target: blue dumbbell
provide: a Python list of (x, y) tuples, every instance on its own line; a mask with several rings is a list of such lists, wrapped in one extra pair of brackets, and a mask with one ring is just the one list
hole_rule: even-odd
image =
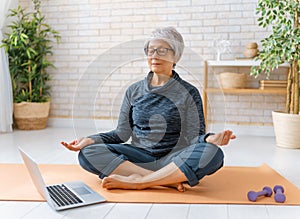
[(274, 197), (275, 201), (279, 203), (281, 203), (285, 202), (286, 198), (286, 197), (284, 193), (284, 188), (282, 186), (278, 185), (276, 185), (273, 190), (275, 194)]
[(258, 198), (258, 197), (263, 196), (268, 197), (272, 196), (273, 193), (271, 188), (266, 186), (266, 187), (263, 188), (262, 191), (257, 192), (253, 191), (249, 191), (247, 195), (249, 201), (255, 202)]

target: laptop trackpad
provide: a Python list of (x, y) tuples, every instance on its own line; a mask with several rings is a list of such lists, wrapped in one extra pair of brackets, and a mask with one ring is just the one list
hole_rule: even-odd
[(77, 187), (75, 188), (71, 188), (79, 195), (86, 195), (91, 193), (89, 190), (83, 187)]

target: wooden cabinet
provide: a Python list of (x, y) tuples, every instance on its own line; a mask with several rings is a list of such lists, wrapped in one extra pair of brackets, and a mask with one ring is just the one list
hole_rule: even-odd
[[(223, 89), (219, 87), (209, 87), (208, 85), (209, 77), (211, 76), (210, 73), (214, 71), (211, 70), (216, 68), (235, 67), (249, 67), (249, 69), (253, 66), (258, 66), (259, 62), (258, 61), (250, 60), (235, 60), (217, 61), (213, 61), (206, 60), (204, 63), (203, 89), (202, 97), (203, 99), (203, 107), (205, 119), (206, 122), (207, 120), (207, 97), (208, 93), (220, 93), (220, 91), (225, 94), (234, 94), (238, 95), (243, 94), (247, 95), (248, 94), (269, 94), (271, 95), (284, 94), (286, 93), (286, 89), (271, 88), (265, 89), (255, 88), (233, 89)], [(289, 65), (288, 64), (284, 64), (279, 67), (283, 67), (288, 69)]]

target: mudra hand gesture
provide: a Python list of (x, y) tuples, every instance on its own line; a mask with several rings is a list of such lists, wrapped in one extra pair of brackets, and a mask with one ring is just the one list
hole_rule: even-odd
[(86, 146), (87, 146), (94, 143), (94, 141), (90, 138), (89, 138), (83, 137), (85, 138), (81, 138), (77, 140), (73, 140), (73, 141), (69, 143), (63, 142), (60, 143), (68, 149), (72, 151), (78, 151), (85, 147)]
[(236, 134), (235, 136), (232, 131), (228, 130), (226, 130), (221, 132), (220, 132), (216, 134), (210, 135), (206, 138), (206, 142), (214, 144), (219, 146), (223, 146), (228, 144), (230, 140), (232, 140), (236, 138)]

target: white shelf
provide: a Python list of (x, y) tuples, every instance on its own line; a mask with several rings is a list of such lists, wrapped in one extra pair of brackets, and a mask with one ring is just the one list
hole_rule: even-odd
[(210, 88), (207, 88), (206, 91), (206, 93), (216, 93), (233, 94), (274, 94), (274, 95), (278, 94), (278, 95), (282, 94), (286, 94), (286, 88), (271, 88), (267, 89), (253, 88), (233, 89), (234, 88), (230, 89)]
[[(223, 67), (227, 67), (225, 66), (232, 67), (242, 67), (253, 66), (257, 66), (261, 63), (259, 61), (249, 60), (219, 60), (221, 61), (213, 60), (208, 60), (207, 62), (208, 66), (213, 67), (219, 67), (217, 66)], [(280, 65), (280, 67), (289, 67), (289, 64), (287, 63), (283, 63), (285, 64)]]
[[(239, 89), (223, 89), (212, 87), (208, 87), (208, 80), (210, 68), (227, 67), (247, 67), (258, 66), (260, 63), (260, 61), (256, 61), (249, 59), (239, 59), (235, 60), (219, 60), (221, 61), (214, 60), (210, 60), (204, 61), (203, 92), (203, 105), (205, 121), (207, 122), (207, 94), (210, 93), (217, 93), (221, 92), (225, 94), (229, 94), (238, 95), (242, 94), (245, 95), (258, 94), (281, 95), (286, 94), (286, 89), (277, 89), (273, 88), (267, 89), (249, 88)], [(278, 67), (282, 67), (286, 68), (290, 67), (288, 63), (283, 64)]]

